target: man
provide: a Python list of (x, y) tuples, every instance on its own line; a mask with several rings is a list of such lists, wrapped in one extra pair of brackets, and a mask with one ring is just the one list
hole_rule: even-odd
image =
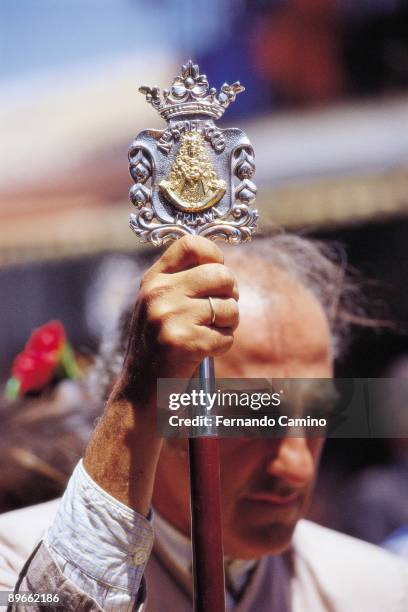
[[(333, 374), (333, 360), (338, 338), (330, 330), (341, 328), (341, 272), (305, 240), (281, 236), (272, 240), (269, 247), (230, 251), (228, 268), (219, 247), (203, 238), (184, 238), (172, 245), (144, 275), (128, 331), (128, 345), (122, 368), (102, 416), (86, 450), (84, 462), (77, 467), (46, 537), (28, 560), (15, 589), (22, 591), (57, 593), (67, 610), (127, 610), (140, 605), (146, 611), (191, 610), (191, 573), (188, 471), (186, 445), (157, 438), (155, 419), (157, 377), (191, 378), (203, 357), (216, 356), (217, 377), (330, 378)], [(408, 567), (376, 548), (301, 520), (307, 508), (323, 443), (319, 438), (286, 438), (222, 440), (220, 447), (223, 526), (228, 608), (238, 611), (298, 612), (406, 610), (408, 603)], [(212, 298), (216, 317), (211, 326), (212, 310), (208, 297)], [(156, 539), (153, 552), (152, 506)], [(241, 321), (238, 328), (239, 290)]]

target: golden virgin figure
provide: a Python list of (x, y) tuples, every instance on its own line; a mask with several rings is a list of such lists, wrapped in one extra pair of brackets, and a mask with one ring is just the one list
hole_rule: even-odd
[(167, 179), (160, 181), (159, 188), (169, 201), (178, 209), (185, 212), (197, 212), (205, 210), (220, 201), (226, 190), (226, 182), (218, 178), (206, 149), (206, 143), (202, 133), (189, 131), (184, 133), (181, 137), (180, 147)]

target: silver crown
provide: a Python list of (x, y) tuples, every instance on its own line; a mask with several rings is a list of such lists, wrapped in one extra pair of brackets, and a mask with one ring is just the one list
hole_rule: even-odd
[(219, 119), (231, 103), (235, 101), (236, 95), (245, 89), (238, 81), (232, 84), (224, 83), (219, 92), (214, 88), (210, 89), (206, 75), (200, 75), (198, 65), (189, 60), (182, 68), (181, 76), (175, 77), (170, 90), (164, 89), (161, 95), (158, 87), (141, 86), (138, 91), (145, 95), (147, 100), (159, 113), (166, 120), (183, 115), (202, 114)]

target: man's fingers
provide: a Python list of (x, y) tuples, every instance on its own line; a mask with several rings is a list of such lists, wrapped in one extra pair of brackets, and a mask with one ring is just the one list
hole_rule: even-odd
[(210, 302), (208, 298), (193, 300), (194, 307), (197, 311), (196, 323), (200, 325), (212, 326), (218, 328), (228, 328), (234, 330), (237, 328), (239, 321), (239, 311), (237, 301), (233, 298), (215, 298), (211, 298), (214, 311), (214, 318)]
[[(136, 310), (137, 316), (133, 335), (140, 344), (140, 337), (149, 348), (154, 360), (161, 364), (161, 370), (168, 372), (193, 372), (198, 363), (205, 357), (220, 355), (231, 347), (233, 340), (233, 333), (238, 324), (238, 291), (235, 277), (225, 265), (222, 251), (212, 242), (202, 237), (185, 237), (172, 244), (168, 249), (143, 277), (138, 297)], [(210, 296), (214, 306), (215, 318), (208, 298)]]
[(194, 269), (184, 271), (174, 275), (174, 279), (180, 288), (181, 286), (188, 297), (206, 297), (210, 296), (231, 297), (238, 299), (238, 293), (236, 281), (234, 276), (227, 267), (219, 263), (202, 264)]
[(212, 263), (218, 263), (222, 264), (224, 260), (223, 254), (219, 247), (209, 240), (199, 236), (185, 236), (175, 242), (168, 248), (150, 270), (159, 273), (174, 273), (189, 269), (203, 264)]

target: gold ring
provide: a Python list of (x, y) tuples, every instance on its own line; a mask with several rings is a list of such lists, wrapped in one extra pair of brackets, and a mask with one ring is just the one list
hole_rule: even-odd
[(215, 325), (215, 320), (216, 316), (215, 314), (214, 303), (212, 298), (208, 296), (208, 298), (211, 310), (211, 320), (210, 325), (213, 326)]

